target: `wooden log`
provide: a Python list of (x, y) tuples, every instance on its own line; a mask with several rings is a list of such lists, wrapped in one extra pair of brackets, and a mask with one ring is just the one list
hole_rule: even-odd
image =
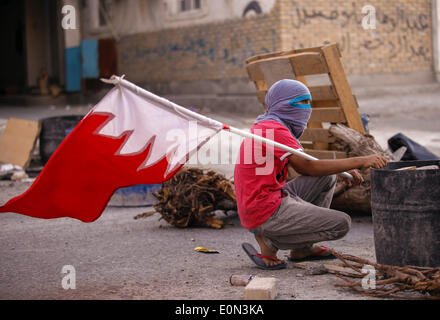
[(358, 278), (360, 277), (364, 277), (365, 275), (366, 274), (361, 274), (357, 272), (350, 268), (338, 266), (339, 265), (327, 264), (323, 264), (324, 268), (330, 273), (338, 273), (346, 276)]
[(347, 145), (350, 151), (350, 156), (363, 156), (375, 154), (380, 154), (390, 161), (393, 160), (392, 154), (382, 149), (371, 135), (366, 135), (362, 134), (355, 130), (340, 124), (330, 125), (329, 131), (339, 142)]
[(349, 213), (354, 213), (367, 215), (371, 215), (371, 190), (370, 183), (366, 177), (370, 175), (361, 174), (364, 178), (364, 183), (360, 185), (349, 188), (341, 181), (337, 183), (336, 189), (342, 189), (339, 195), (335, 193), (330, 207), (333, 209)]

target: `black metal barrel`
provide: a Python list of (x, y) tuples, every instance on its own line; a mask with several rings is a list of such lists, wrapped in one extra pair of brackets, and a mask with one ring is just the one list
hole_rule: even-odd
[(39, 139), (39, 150), (41, 159), (44, 165), (53, 153), (72, 129), (80, 122), (83, 117), (82, 115), (68, 115), (66, 116), (58, 116), (47, 118), (40, 120), (42, 126)]
[(440, 165), (440, 160), (431, 161), (411, 161), (391, 162), (384, 169), (371, 169), (371, 192), (372, 212), (376, 258), (378, 263), (383, 264), (400, 266), (409, 265), (429, 267), (435, 267), (440, 266), (440, 169), (416, 170), (396, 170), (396, 169), (413, 166), (420, 167), (430, 165)]

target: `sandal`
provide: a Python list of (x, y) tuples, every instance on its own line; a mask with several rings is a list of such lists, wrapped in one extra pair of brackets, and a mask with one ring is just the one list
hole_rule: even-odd
[(267, 259), (275, 261), (280, 261), (280, 259), (273, 257), (264, 256), (258, 253), (254, 247), (251, 244), (247, 243), (243, 243), (242, 246), (243, 249), (247, 254), (251, 260), (255, 263), (258, 268), (266, 270), (276, 270), (283, 269), (287, 267), (287, 263), (286, 262), (276, 265), (272, 266), (268, 266), (264, 263), (263, 259)]

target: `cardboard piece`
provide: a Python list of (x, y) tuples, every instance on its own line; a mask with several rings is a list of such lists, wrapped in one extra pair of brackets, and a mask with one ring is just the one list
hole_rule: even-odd
[(17, 165), (25, 169), (29, 165), (35, 145), (37, 139), (39, 135), (41, 128), (40, 122), (18, 119), (14, 118), (10, 118), (7, 123), (4, 132), (0, 139), (0, 162)]

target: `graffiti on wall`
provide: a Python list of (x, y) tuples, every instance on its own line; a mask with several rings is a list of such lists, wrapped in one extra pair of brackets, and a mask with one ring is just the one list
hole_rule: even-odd
[(277, 16), (265, 15), (214, 24), (202, 25), (129, 36), (120, 41), (118, 49), (120, 70), (132, 77), (150, 81), (209, 79), (246, 77), (244, 65), (247, 58), (255, 55), (284, 50), (318, 46), (337, 41), (341, 49), (344, 63), (348, 73), (391, 72), (401, 72), (421, 70), (429, 70), (432, 66), (431, 21), (429, 1), (420, 0), (409, 6), (404, 0), (390, 2), (376, 1), (375, 12), (376, 30), (366, 30), (362, 28), (362, 5), (357, 2), (342, 2), (339, 6), (326, 1), (320, 8), (307, 5), (307, 1), (285, 1), (288, 6), (283, 6), (282, 19)]
[[(431, 48), (429, 43), (427, 44), (423, 43), (419, 44), (415, 43), (404, 34), (392, 35), (385, 38), (379, 37), (362, 41), (357, 47), (352, 42), (352, 34), (349, 32), (345, 32), (340, 36), (339, 47), (344, 54), (349, 54), (356, 50), (363, 49), (367, 52), (374, 54), (374, 51), (382, 47), (387, 54), (387, 59), (392, 60), (397, 57), (399, 53), (405, 52), (409, 61), (419, 58), (423, 59), (424, 61), (431, 62), (432, 58), (431, 53)], [(300, 47), (305, 47), (305, 45), (301, 43)], [(325, 41), (324, 43), (330, 43), (330, 41)]]
[(218, 72), (219, 67), (225, 72), (237, 71), (244, 75), (244, 64), (246, 59), (254, 55), (276, 51), (276, 29), (269, 30), (270, 36), (268, 36), (269, 41), (256, 40), (254, 33), (241, 30), (227, 34), (215, 33), (198, 28), (195, 32), (186, 32), (178, 35), (174, 32), (166, 31), (160, 34), (153, 34), (141, 35), (120, 44), (120, 63), (125, 66), (130, 65), (144, 66), (150, 69), (162, 69), (161, 73), (178, 69), (179, 74), (187, 76), (190, 72), (201, 71), (205, 73)]
[(248, 3), (244, 9), (242, 15), (242, 17), (244, 17), (252, 15), (259, 15), (263, 13), (263, 12), (260, 5), (258, 1), (252, 1)]
[[(351, 8), (347, 10), (342, 8), (335, 7), (328, 12), (311, 8), (302, 7), (294, 2), (295, 8), (293, 11), (292, 20), (292, 26), (297, 29), (300, 29), (308, 25), (315, 19), (320, 19), (330, 21), (337, 21), (342, 28), (349, 26), (353, 22), (361, 27), (363, 16), (362, 12), (362, 6), (360, 6), (354, 2), (351, 3)], [(403, 8), (397, 6), (389, 13), (381, 12), (381, 7), (377, 7), (376, 16), (377, 22), (383, 27), (385, 32), (393, 32), (397, 30), (404, 32), (415, 30), (420, 31), (424, 31), (430, 27), (430, 20), (425, 12), (415, 13), (410, 14)]]
[[(305, 34), (310, 30), (316, 30), (317, 25), (326, 25), (326, 29), (320, 29), (322, 36), (323, 43), (338, 42), (340, 46), (343, 56), (350, 55), (368, 55), (373, 56), (377, 54), (378, 58), (383, 61), (392, 61), (403, 57), (409, 61), (419, 60), (428, 63), (432, 62), (431, 33), (431, 21), (427, 10), (417, 12), (414, 8), (408, 9), (395, 3), (392, 7), (387, 7), (385, 11), (381, 6), (376, 6), (376, 20), (377, 26), (374, 31), (366, 31), (361, 28), (363, 16), (362, 11), (362, 5), (354, 2), (342, 7), (335, 6), (326, 10), (319, 10), (301, 5), (293, 1), (290, 8), (290, 25), (293, 29)], [(293, 36), (292, 44), (302, 48), (316, 45), (316, 38), (299, 37)], [(328, 28), (333, 31), (328, 33)]]

